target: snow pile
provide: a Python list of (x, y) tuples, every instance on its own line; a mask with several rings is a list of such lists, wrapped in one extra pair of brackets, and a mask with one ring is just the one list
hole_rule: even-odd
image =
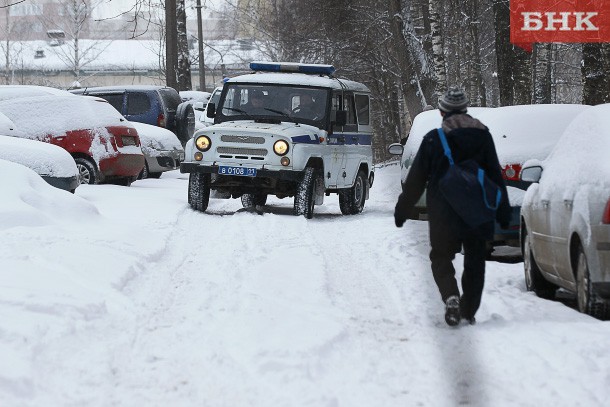
[(59, 225), (65, 222), (72, 223), (87, 222), (98, 215), (97, 209), (88, 202), (65, 191), (53, 187), (46, 183), (40, 176), (30, 169), (18, 164), (0, 159), (0, 183), (1, 187), (0, 214), (0, 230), (22, 226), (35, 227), (51, 225)]

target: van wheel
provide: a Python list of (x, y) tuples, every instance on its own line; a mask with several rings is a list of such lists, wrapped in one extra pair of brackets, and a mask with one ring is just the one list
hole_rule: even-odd
[(582, 246), (580, 246), (577, 254), (576, 273), (578, 310), (596, 318), (603, 318), (605, 313), (605, 305), (603, 300), (599, 299), (593, 290), (587, 260)]
[(176, 134), (178, 138), (184, 147), (186, 143), (193, 135), (195, 127), (195, 120), (194, 109), (190, 103), (183, 102), (178, 106), (176, 111), (175, 122)]
[(339, 199), (340, 209), (343, 215), (352, 215), (361, 213), (364, 207), (366, 198), (367, 179), (363, 171), (359, 171), (353, 186), (350, 188), (342, 189), (339, 193)]
[(189, 177), (188, 192), (188, 203), (195, 210), (203, 212), (207, 209), (209, 203), (210, 193), (210, 181), (211, 177), (210, 174), (196, 173), (191, 173)]
[(98, 184), (98, 179), (97, 170), (95, 166), (92, 162), (85, 158), (79, 158), (75, 158), (75, 162), (78, 170), (79, 176), (79, 184)]
[(554, 298), (557, 287), (553, 284), (547, 281), (543, 276), (535, 260), (531, 247), (530, 237), (525, 228), (523, 234), (525, 234), (523, 252), (524, 270), (526, 287), (527, 291), (532, 291), (541, 298), (548, 299)]
[(312, 167), (307, 167), (304, 172), (304, 176), (298, 185), (294, 200), (293, 214), (297, 216), (302, 215), (307, 219), (311, 219), (313, 216), (315, 201), (315, 192), (317, 189), (317, 184), (322, 181), (319, 171)]
[(244, 208), (248, 208), (256, 206), (265, 206), (267, 199), (267, 194), (261, 192), (253, 194), (243, 194), (241, 197), (241, 201)]

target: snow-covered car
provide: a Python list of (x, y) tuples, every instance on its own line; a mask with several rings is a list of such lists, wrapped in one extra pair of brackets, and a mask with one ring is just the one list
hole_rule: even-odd
[(199, 116), (198, 120), (196, 120), (195, 125), (195, 131), (196, 131), (214, 124), (214, 117), (209, 117), (207, 113), (208, 109), (208, 104), (213, 102), (214, 106), (218, 106), (218, 104), (222, 90), (222, 87), (216, 87), (213, 91), (204, 109)]
[(144, 166), (144, 158), (140, 146), (140, 141), (135, 127), (122, 116), (104, 99), (92, 97), (56, 96), (47, 96), (22, 97), (0, 101), (0, 112), (4, 113), (17, 127), (23, 137), (49, 143), (62, 147), (71, 154), (79, 171), (81, 183), (114, 182), (128, 186), (136, 179)]
[(184, 150), (176, 135), (172, 132), (166, 129), (150, 125), (144, 123), (132, 122), (138, 133), (141, 143), (141, 148), (145, 158), (145, 166), (140, 174), (140, 178), (159, 178), (163, 172), (178, 169), (180, 164), (184, 159)]
[(25, 166), (33, 170), (52, 186), (72, 192), (74, 192), (79, 184), (78, 170), (72, 157), (62, 148), (38, 141), (25, 139), (17, 137), (19, 133), (12, 122), (4, 115), (0, 112), (0, 159), (20, 164)]
[(183, 144), (192, 136), (195, 130), (195, 118), (193, 108), (190, 103), (184, 103), (176, 90), (167, 86), (145, 85), (117, 85), (113, 86), (90, 87), (71, 90), (72, 94), (95, 96), (105, 99), (119, 112), (131, 122), (140, 122), (164, 128), (174, 132)]
[(579, 311), (598, 317), (603, 317), (610, 295), (610, 104), (593, 106), (583, 112), (569, 125), (548, 157), (544, 161), (534, 160), (525, 163), (521, 174), (523, 180), (534, 182), (526, 192), (521, 210), (521, 240), (524, 262), (526, 288), (542, 297), (551, 298), (559, 287), (576, 293)]
[[(571, 104), (558, 104), (556, 105), (531, 105), (509, 106), (494, 108), (484, 108), (476, 107), (468, 108), (468, 114), (478, 119), (490, 129), (506, 183), (512, 210), (511, 222), (508, 229), (502, 229), (497, 223), (492, 246), (505, 245), (519, 247), (519, 213), (525, 191), (530, 184), (519, 179), (523, 163), (530, 159), (543, 159), (548, 155), (571, 120), (591, 106)], [(401, 155), (401, 181), (405, 180), (413, 160), (426, 133), (441, 126), (442, 117), (437, 109), (423, 112), (416, 116), (404, 147), (397, 143), (389, 147), (391, 153)], [(426, 219), (426, 203), (424, 194), (416, 205), (421, 219)]]
[(0, 85), (0, 100), (12, 99), (25, 97), (44, 96), (52, 95), (59, 96), (72, 95), (69, 91), (63, 90), (45, 86), (29, 85)]
[(206, 108), (208, 102), (212, 94), (210, 92), (198, 91), (180, 91), (179, 93), (182, 101), (192, 105), (194, 111), (195, 119), (195, 129), (197, 129), (197, 124)]

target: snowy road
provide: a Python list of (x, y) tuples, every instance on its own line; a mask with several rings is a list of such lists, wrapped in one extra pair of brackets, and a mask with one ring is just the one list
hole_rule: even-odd
[(443, 308), (429, 269), (426, 222), (407, 222), (403, 229), (394, 228), (392, 213), (398, 191), (398, 167), (380, 168), (363, 215), (341, 217), (336, 196), (329, 196), (311, 220), (291, 216), (291, 201), (271, 199), (263, 216), (242, 209), (239, 200), (211, 200), (208, 213), (195, 213), (186, 204), (186, 176), (172, 171), (158, 180), (137, 181), (131, 188), (106, 185), (80, 187), (76, 195), (99, 210), (85, 223), (56, 222), (41, 228), (23, 227), (4, 229), (0, 260), (24, 275), (8, 277), (0, 268), (0, 321), (0, 387), (0, 406), (347, 406), (604, 406), (610, 396), (610, 355), (607, 350), (610, 324), (584, 316), (559, 303), (541, 300), (524, 290), (522, 265), (488, 262), (486, 287), (476, 326), (446, 327), (443, 318)]

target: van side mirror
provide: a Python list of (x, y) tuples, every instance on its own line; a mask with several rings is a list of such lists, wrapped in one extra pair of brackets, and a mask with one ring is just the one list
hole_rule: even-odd
[(527, 167), (522, 169), (520, 176), (521, 180), (524, 181), (529, 182), (538, 183), (541, 177), (543, 169), (541, 166), (533, 166), (531, 167)]
[(214, 118), (216, 111), (215, 113), (216, 108), (215, 103), (208, 103), (207, 108), (206, 116), (209, 118)]
[(345, 110), (338, 110), (337, 112), (336, 110), (335, 124), (338, 126), (345, 126), (347, 122), (347, 111)]

